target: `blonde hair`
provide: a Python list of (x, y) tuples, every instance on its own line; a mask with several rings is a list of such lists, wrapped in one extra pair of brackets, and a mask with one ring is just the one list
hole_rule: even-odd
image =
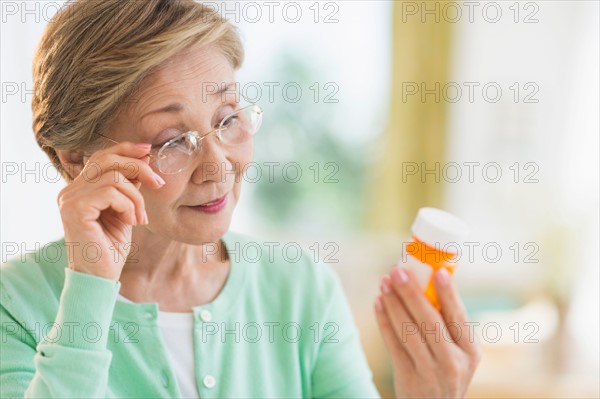
[(72, 150), (96, 147), (103, 132), (141, 80), (166, 60), (193, 45), (217, 45), (236, 70), (243, 62), (244, 52), (237, 30), (214, 10), (193, 0), (77, 0), (61, 10), (49, 24), (37, 48), (33, 64), (34, 95), (32, 100), (33, 128), (37, 143), (47, 154), (54, 165), (68, 182), (71, 178), (58, 159), (56, 149)]

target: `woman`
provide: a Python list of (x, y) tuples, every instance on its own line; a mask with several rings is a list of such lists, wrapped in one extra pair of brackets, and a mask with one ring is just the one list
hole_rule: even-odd
[[(232, 213), (239, 196), (244, 168), (253, 158), (252, 138), (260, 126), (262, 111), (257, 105), (244, 105), (235, 89), (234, 71), (241, 66), (244, 51), (233, 27), (200, 4), (189, 0), (124, 2), (117, 0), (97, 2), (82, 0), (65, 7), (49, 25), (39, 45), (34, 63), (33, 126), (37, 141), (69, 184), (58, 195), (64, 238), (23, 259), (15, 259), (2, 266), (2, 333), (1, 388), (3, 397), (377, 397), (357, 331), (337, 277), (328, 267), (315, 265), (306, 253), (295, 263), (269, 251), (273, 243), (256, 243), (249, 237), (228, 230)], [(462, 333), (449, 340), (434, 339), (424, 332), (465, 323), (465, 312), (446, 273), (436, 275), (443, 313), (439, 314), (425, 300), (411, 274), (399, 268), (384, 278), (374, 307), (382, 334), (394, 360), (396, 396), (463, 397), (478, 361), (478, 347)], [(262, 248), (259, 259), (240, 256), (248, 246)], [(418, 326), (417, 334), (404, 334), (407, 323)]]

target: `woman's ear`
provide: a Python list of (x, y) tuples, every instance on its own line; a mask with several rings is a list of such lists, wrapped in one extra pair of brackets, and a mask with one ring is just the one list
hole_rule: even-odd
[(79, 150), (56, 150), (57, 155), (64, 169), (71, 178), (73, 180), (80, 174), (85, 164), (89, 158), (83, 151)]

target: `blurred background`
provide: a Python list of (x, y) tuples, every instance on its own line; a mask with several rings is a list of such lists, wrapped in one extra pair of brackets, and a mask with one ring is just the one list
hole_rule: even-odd
[[(410, 226), (420, 206), (441, 207), (459, 216), (472, 226), (455, 277), (483, 347), (483, 359), (469, 392), (469, 397), (599, 397), (599, 153), (599, 4), (595, 1), (468, 1), (372, 1), (208, 2), (241, 29), (246, 49), (246, 61), (238, 75), (243, 95), (264, 107), (266, 117), (256, 141), (255, 164), (249, 170), (232, 229), (270, 240), (301, 243), (318, 260), (337, 270), (350, 301), (377, 387), (383, 396), (393, 396), (391, 363), (376, 326), (372, 308), (381, 277), (401, 257), (402, 243), (410, 239)], [(64, 184), (36, 144), (31, 129), (31, 65), (34, 48), (47, 22), (64, 2), (2, 2), (1, 71), (2, 93), (1, 128), (2, 183), (1, 224), (3, 259), (15, 245), (25, 252), (63, 235), (55, 197)], [(45, 221), (32, 233), (30, 220)]]

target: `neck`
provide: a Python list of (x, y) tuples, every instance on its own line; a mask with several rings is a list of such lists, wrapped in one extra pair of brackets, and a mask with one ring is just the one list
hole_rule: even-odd
[(137, 233), (135, 229), (132, 239), (132, 249), (121, 274), (122, 292), (126, 293), (139, 299), (160, 301), (161, 297), (170, 292), (185, 291), (185, 286), (191, 284), (200, 285), (227, 271), (229, 265), (227, 251), (221, 239), (201, 245), (193, 245), (167, 239), (147, 231)]

